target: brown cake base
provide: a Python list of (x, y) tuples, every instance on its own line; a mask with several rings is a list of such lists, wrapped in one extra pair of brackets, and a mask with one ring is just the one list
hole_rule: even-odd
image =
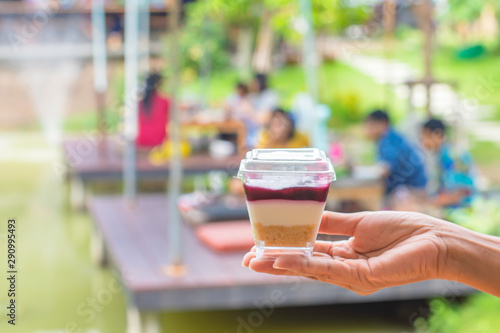
[(313, 224), (290, 226), (276, 226), (278, 225), (265, 226), (259, 223), (253, 223), (253, 230), (256, 241), (264, 241), (265, 247), (305, 247), (311, 244), (315, 241), (317, 230), (317, 225)]

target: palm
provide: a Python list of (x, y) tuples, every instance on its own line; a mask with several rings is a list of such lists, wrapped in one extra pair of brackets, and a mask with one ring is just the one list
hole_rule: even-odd
[(383, 221), (380, 214), (368, 215), (359, 222), (354, 233), (354, 238), (340, 245), (331, 247), (331, 256), (352, 260), (353, 267), (360, 270), (365, 276), (369, 276), (375, 280), (386, 280), (390, 277), (394, 283), (403, 283), (420, 277), (420, 275), (431, 276), (435, 275), (437, 264), (439, 241), (430, 227), (422, 227), (415, 218), (415, 214), (399, 213), (395, 215), (391, 212)]
[[(339, 214), (329, 216), (336, 216), (333, 220), (327, 221), (323, 220), (320, 232), (335, 234), (347, 234), (355, 237), (346, 241), (336, 242), (317, 242), (315, 249), (315, 257), (311, 259), (299, 258), (291, 256), (285, 256), (278, 258), (274, 267), (268, 262), (258, 261), (252, 262), (251, 268), (260, 271), (275, 274), (300, 275), (306, 276), (326, 282), (336, 284), (363, 294), (370, 293), (386, 287), (423, 280), (437, 276), (439, 252), (441, 248), (440, 241), (433, 231), (433, 224), (422, 220), (423, 215), (410, 213), (379, 212), (381, 213)], [(285, 267), (285, 271), (276, 268)], [(339, 215), (344, 218), (338, 220)], [(249, 257), (255, 256), (250, 253)]]

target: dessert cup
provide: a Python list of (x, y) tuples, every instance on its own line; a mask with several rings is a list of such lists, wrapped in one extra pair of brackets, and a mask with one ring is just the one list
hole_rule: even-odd
[(335, 179), (335, 173), (330, 161), (326, 158), (324, 153), (314, 148), (306, 149), (255, 149), (248, 153), (245, 159), (241, 162), (238, 178), (242, 179), (245, 192), (247, 206), (252, 227), (257, 251), (257, 257), (273, 259), (280, 254), (299, 254), (311, 257), (331, 182)]

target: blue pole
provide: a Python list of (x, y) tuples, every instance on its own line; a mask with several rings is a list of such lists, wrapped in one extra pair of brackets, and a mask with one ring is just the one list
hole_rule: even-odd
[(94, 88), (96, 95), (96, 100), (98, 115), (98, 122), (97, 126), (100, 136), (98, 146), (98, 151), (100, 155), (104, 155), (106, 130), (105, 117), (105, 97), (108, 83), (107, 80), (107, 63), (106, 40), (105, 9), (104, 0), (92, 0), (92, 10), (91, 14), (92, 24), (92, 39), (94, 82)]
[(139, 19), (138, 0), (126, 0), (125, 5), (125, 92), (124, 125), (124, 132), (126, 144), (125, 148), (123, 177), (124, 187), (124, 199), (132, 205), (136, 198), (136, 151), (135, 142), (137, 134), (137, 128), (138, 98), (139, 94), (138, 87), (138, 41)]
[(145, 74), (149, 72), (150, 45), (150, 0), (140, 0), (140, 46), (139, 44), (140, 52), (140, 66), (139, 70), (141, 75)]
[(106, 43), (106, 32), (105, 19), (104, 0), (92, 0), (92, 13), (91, 17), (92, 21), (92, 35), (93, 57), (94, 79), (94, 88), (97, 93), (105, 93), (107, 89), (107, 66)]

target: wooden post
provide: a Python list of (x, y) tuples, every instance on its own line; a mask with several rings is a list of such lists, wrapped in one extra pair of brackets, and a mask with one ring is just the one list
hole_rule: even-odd
[(238, 31), (238, 37), (236, 42), (238, 64), (239, 78), (246, 78), (250, 77), (251, 73), (252, 49), (253, 37), (253, 33), (251, 27), (246, 26), (244, 27), (240, 27)]
[[(199, 78), (200, 82), (198, 96), (202, 107), (206, 107), (208, 106), (210, 87), (212, 65), (211, 58), (211, 51), (208, 46), (207, 42), (203, 47), (203, 53), (200, 62)], [(210, 23), (210, 19), (207, 15), (203, 21), (202, 31), (200, 33), (208, 38), (208, 36), (210, 33), (209, 29)]]
[(106, 93), (101, 91), (96, 90), (96, 103), (98, 116), (97, 119), (97, 127), (99, 135), (98, 144), (98, 152), (102, 158), (106, 158), (107, 154), (106, 155), (107, 130), (106, 111), (105, 112), (106, 105)]
[(169, 264), (164, 271), (166, 274), (177, 276), (184, 274), (185, 268), (183, 264), (182, 245), (182, 224), (179, 209), (178, 211), (177, 202), (180, 194), (182, 177), (183, 172), (182, 168), (180, 140), (181, 142), (180, 119), (178, 104), (179, 73), (180, 71), (179, 65), (178, 42), (180, 14), (180, 0), (172, 0), (169, 15), (169, 25), (171, 37), (170, 52), (169, 52), (171, 59), (170, 64), (171, 68), (170, 87), (171, 105), (170, 103), (169, 139), (172, 146), (172, 150), (170, 162), (170, 174), (168, 180), (168, 211), (169, 243), (170, 247), (169, 252)]
[(319, 95), (318, 86), (318, 78), (317, 71), (319, 59), (316, 50), (315, 33), (313, 24), (312, 7), (311, 0), (300, 0), (300, 11), (302, 14), (307, 27), (303, 33), (303, 64), (308, 92), (313, 99), (315, 104), (318, 102)]
[(272, 63), (271, 59), (272, 55), (273, 37), (273, 32), (271, 24), (271, 20), (273, 13), (265, 9), (263, 13), (262, 13), (258, 32), (257, 36), (257, 40), (252, 62), (252, 66), (254, 70), (258, 73), (269, 73), (272, 67)]
[(395, 0), (385, 0), (383, 4), (383, 15), (382, 15), (384, 31), (384, 37), (383, 41), (384, 45), (384, 55), (386, 59), (386, 69), (387, 81), (384, 92), (385, 96), (385, 104), (386, 109), (389, 109), (390, 101), (391, 95), (389, 89), (390, 86), (389, 79), (392, 75), (391, 67), (388, 60), (390, 59), (392, 54), (392, 50), (394, 46), (394, 31), (396, 24), (396, 4)]
[(425, 0), (423, 3), (423, 11), (424, 15), (423, 19), (424, 41), (424, 82), (426, 89), (426, 111), (428, 116), (431, 117), (431, 88), (433, 83), (432, 66), (433, 29), (433, 12), (431, 2), (430, 0)]

